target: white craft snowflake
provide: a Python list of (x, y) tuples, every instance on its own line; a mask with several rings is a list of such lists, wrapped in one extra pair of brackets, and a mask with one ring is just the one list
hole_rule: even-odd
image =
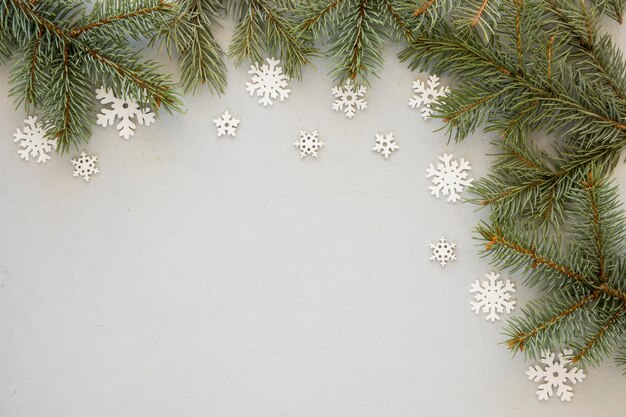
[(442, 267), (445, 267), (450, 260), (456, 260), (456, 256), (454, 251), (456, 247), (456, 243), (452, 243), (447, 241), (443, 236), (438, 243), (429, 244), (432, 251), (432, 253), (430, 260), (439, 262)]
[(149, 126), (155, 122), (155, 113), (148, 108), (141, 109), (139, 103), (129, 98), (125, 99), (120, 99), (113, 93), (112, 89), (107, 89), (103, 87), (96, 89), (96, 97), (103, 105), (110, 105), (110, 109), (103, 108), (97, 116), (97, 124), (104, 127), (113, 126), (118, 118), (120, 121), (116, 127), (119, 131), (119, 135), (127, 140), (134, 135), (134, 131), (137, 127), (132, 119), (134, 118), (141, 125)]
[(98, 158), (97, 156), (88, 156), (86, 152), (82, 151), (79, 158), (74, 159), (71, 161), (74, 166), (73, 176), (80, 176), (87, 182), (89, 182), (92, 175), (100, 172), (96, 166)]
[(538, 385), (538, 391), (536, 391), (539, 400), (548, 400), (554, 393), (553, 388), (557, 388), (556, 395), (563, 401), (570, 401), (574, 394), (571, 384), (581, 383), (585, 377), (583, 370), (571, 365), (571, 361), (567, 358), (574, 352), (570, 349), (564, 349), (563, 352), (558, 354), (545, 351), (542, 352), (540, 362), (546, 366), (536, 365), (525, 372), (529, 379), (537, 382), (546, 381)]
[(266, 58), (267, 63), (260, 66), (256, 63), (250, 66), (248, 73), (252, 75), (251, 82), (246, 83), (246, 89), (252, 97), (255, 93), (260, 98), (258, 102), (264, 106), (273, 105), (273, 100), (278, 98), (282, 101), (289, 97), (291, 91), (288, 87), (288, 79), (284, 73), (282, 67), (278, 65), (281, 61), (273, 58)]
[(28, 161), (32, 158), (37, 158), (37, 163), (45, 163), (51, 158), (50, 153), (56, 146), (56, 142), (48, 137), (42, 123), (37, 121), (37, 117), (28, 117), (25, 121), (25, 125), (22, 131), (19, 127), (14, 134), (14, 142), (19, 142), (19, 146), (23, 149), (17, 150), (21, 159)]
[(450, 91), (449, 87), (440, 85), (440, 78), (436, 75), (430, 75), (427, 84), (420, 80), (413, 81), (412, 87), (416, 93), (409, 101), (409, 106), (416, 109), (421, 109), (421, 114), (424, 119), (430, 119), (432, 115), (432, 110), (431, 105), (437, 101), (440, 98), (448, 95)]
[(224, 135), (236, 136), (237, 128), (241, 120), (234, 118), (228, 111), (225, 111), (223, 115), (213, 121), (217, 128), (218, 133), (218, 137)]
[(356, 114), (356, 110), (365, 110), (367, 107), (367, 102), (363, 99), (368, 89), (364, 86), (355, 86), (354, 82), (349, 78), (345, 83), (343, 88), (336, 86), (332, 88), (332, 95), (336, 98), (332, 106), (333, 110), (338, 111), (344, 111), (346, 117), (351, 118)]
[(306, 155), (310, 155), (314, 157), (318, 156), (317, 151), (325, 145), (318, 137), (318, 133), (319, 132), (315, 131), (311, 133), (303, 131), (301, 131), (299, 140), (293, 144), (301, 150), (300, 157), (305, 157)]
[(399, 145), (396, 144), (392, 133), (385, 134), (376, 134), (376, 139), (375, 144), (372, 150), (380, 153), (387, 159), (393, 151), (399, 149)]
[(448, 196), (447, 201), (453, 203), (457, 201), (461, 198), (459, 194), (463, 192), (464, 188), (468, 186), (472, 183), (473, 179), (469, 178), (467, 171), (472, 169), (469, 163), (463, 159), (459, 161), (453, 159), (453, 154), (445, 154), (438, 159), (442, 162), (437, 164), (436, 168), (431, 164), (427, 171), (427, 178), (432, 178), (433, 186), (429, 186), (432, 195), (438, 198), (442, 195)]
[(484, 313), (488, 313), (485, 318), (493, 322), (500, 319), (499, 313), (503, 313), (506, 310), (507, 315), (514, 309), (516, 302), (510, 300), (512, 292), (515, 292), (515, 287), (513, 283), (507, 279), (505, 284), (504, 280), (499, 279), (500, 275), (496, 273), (492, 272), (485, 275), (487, 279), (481, 282), (477, 280), (472, 284), (470, 292), (475, 294), (474, 297), (476, 301), (471, 301), (471, 308), (477, 314)]

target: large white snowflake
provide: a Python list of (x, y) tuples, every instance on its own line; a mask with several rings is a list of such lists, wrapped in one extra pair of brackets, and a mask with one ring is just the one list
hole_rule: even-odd
[(365, 110), (367, 107), (367, 102), (363, 99), (368, 89), (364, 86), (355, 86), (354, 82), (349, 78), (344, 84), (343, 88), (336, 86), (332, 88), (332, 95), (336, 98), (332, 106), (333, 110), (337, 111), (341, 111), (343, 110), (346, 116), (351, 119), (356, 114), (356, 110)]
[(22, 131), (19, 127), (14, 134), (14, 142), (19, 142), (19, 146), (23, 149), (17, 150), (21, 159), (28, 161), (32, 158), (37, 158), (37, 163), (45, 163), (51, 158), (50, 153), (56, 146), (56, 142), (48, 137), (42, 123), (37, 121), (37, 116), (29, 117), (25, 120), (25, 125)]
[(106, 89), (104, 86), (96, 90), (96, 97), (103, 105), (110, 105), (110, 109), (103, 108), (97, 116), (97, 124), (106, 127), (114, 125), (117, 119), (121, 120), (116, 127), (119, 131), (119, 135), (127, 140), (134, 135), (134, 131), (137, 127), (132, 119), (135, 118), (140, 125), (150, 126), (155, 120), (155, 114), (148, 108), (141, 109), (139, 103), (129, 98), (121, 99), (116, 96), (111, 89)]
[(241, 120), (234, 118), (228, 111), (225, 111), (223, 115), (213, 121), (217, 128), (218, 133), (218, 137), (224, 135), (236, 136), (237, 128)]
[(440, 86), (440, 81), (438, 75), (431, 75), (426, 83), (420, 80), (413, 81), (412, 87), (416, 93), (409, 101), (409, 106), (416, 109), (421, 109), (421, 114), (424, 119), (429, 119), (432, 115), (432, 110), (431, 105), (435, 103), (440, 98), (449, 94), (450, 90), (448, 86)]
[(260, 98), (258, 102), (264, 106), (273, 105), (273, 100), (278, 98), (282, 101), (289, 97), (291, 91), (288, 87), (288, 79), (284, 73), (282, 67), (278, 65), (281, 61), (273, 58), (266, 58), (267, 63), (260, 66), (258, 62), (250, 66), (248, 73), (252, 75), (251, 82), (246, 82), (247, 90), (252, 97), (255, 93)]
[(485, 318), (493, 322), (500, 319), (499, 313), (503, 313), (506, 309), (506, 313), (510, 313), (514, 309), (516, 302), (510, 300), (512, 292), (515, 292), (515, 287), (513, 283), (507, 279), (505, 284), (504, 280), (499, 279), (500, 275), (496, 273), (492, 272), (485, 275), (487, 279), (481, 282), (477, 280), (472, 284), (470, 292), (475, 294), (474, 297), (476, 301), (471, 301), (471, 308), (477, 314), (484, 313), (488, 313)]
[(385, 134), (376, 134), (376, 138), (375, 145), (372, 150), (380, 153), (387, 159), (393, 151), (399, 149), (399, 145), (396, 144), (392, 132)]
[(432, 253), (430, 260), (439, 262), (442, 267), (445, 267), (450, 260), (456, 260), (456, 256), (454, 252), (456, 247), (456, 243), (452, 243), (447, 241), (444, 236), (436, 243), (430, 244), (430, 246)]
[(453, 203), (457, 201), (461, 198), (459, 194), (463, 192), (465, 187), (469, 186), (474, 179), (468, 178), (468, 171), (472, 169), (469, 163), (463, 159), (459, 161), (453, 159), (453, 154), (445, 154), (438, 158), (441, 162), (435, 167), (432, 163), (427, 170), (427, 178), (432, 178), (433, 186), (429, 186), (432, 195), (438, 198), (442, 195), (448, 196), (447, 201)]
[(79, 158), (76, 158), (71, 161), (74, 166), (73, 176), (80, 176), (87, 182), (89, 182), (92, 175), (100, 172), (96, 165), (98, 158), (97, 156), (88, 156), (86, 152), (82, 151)]
[(312, 133), (301, 131), (299, 140), (293, 144), (301, 150), (300, 157), (305, 157), (306, 155), (310, 155), (314, 157), (318, 156), (317, 151), (325, 145), (318, 137), (318, 131), (313, 131)]
[(570, 349), (564, 349), (562, 353), (556, 354), (551, 352), (543, 351), (541, 355), (540, 363), (545, 366), (537, 365), (529, 368), (526, 373), (529, 379), (537, 382), (546, 381), (538, 385), (538, 391), (536, 391), (539, 400), (548, 400), (554, 393), (553, 388), (557, 388), (556, 395), (563, 401), (570, 401), (574, 394), (572, 386), (567, 383), (572, 384), (581, 383), (585, 377), (583, 370), (571, 365), (571, 361), (567, 358), (574, 352)]

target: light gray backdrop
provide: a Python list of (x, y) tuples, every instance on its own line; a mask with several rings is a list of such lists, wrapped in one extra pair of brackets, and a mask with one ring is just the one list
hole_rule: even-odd
[[(460, 144), (448, 144), (437, 120), (424, 121), (407, 104), (416, 75), (397, 62), (390, 48), (382, 78), (374, 80), (368, 94), (369, 108), (351, 120), (331, 110), (330, 81), (325, 60), (292, 86), (292, 97), (265, 109), (245, 93), (246, 69), (229, 67), (229, 90), (223, 98), (213, 98), (206, 92), (186, 98), (187, 114), (163, 115), (155, 126), (139, 128), (130, 142), (119, 138), (115, 130), (98, 127), (86, 150), (99, 156), (100, 173), (88, 184), (72, 176), (71, 155), (57, 156), (44, 166), (20, 161), (12, 136), (25, 117), (7, 97), (7, 68), (0, 71), (0, 279), (0, 417), (238, 417), (623, 416), (626, 381), (612, 363), (590, 370), (571, 403), (537, 401), (536, 386), (523, 375), (529, 364), (503, 347), (502, 323), (492, 324), (470, 311), (469, 284), (493, 269), (480, 257), (471, 230), (487, 213), (467, 204), (448, 204), (429, 195), (424, 171), (444, 151), (471, 160), (475, 179), (488, 172), (489, 135), (480, 134)], [(443, 269), (429, 259), (429, 244), (444, 235), (458, 244), (458, 261)], [(318, 160), (300, 158), (293, 144), (301, 130), (316, 130), (326, 144)], [(217, 138), (212, 120), (227, 109), (242, 120), (237, 138)], [(393, 131), (401, 148), (386, 161), (372, 150), (375, 133)], [(626, 31), (613, 24), (607, 26), (626, 47)], [(534, 293), (520, 286), (516, 298), (522, 306)], [(233, 27), (227, 22), (220, 39), (226, 43)], [(621, 165), (616, 176), (625, 179), (626, 169)]]

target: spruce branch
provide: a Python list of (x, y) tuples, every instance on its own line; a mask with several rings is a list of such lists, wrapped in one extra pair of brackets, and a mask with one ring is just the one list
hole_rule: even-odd
[(131, 96), (156, 108), (162, 107), (168, 110), (177, 110), (180, 103), (169, 78), (160, 73), (160, 67), (156, 62), (144, 59), (129, 45), (129, 38), (137, 40), (151, 38), (175, 12), (174, 4), (161, 0), (108, 0), (95, 2), (90, 12), (86, 12), (82, 2), (73, 0), (56, 1), (52, 0), (0, 0), (0, 33), (15, 43), (15, 52), (6, 55), (17, 60), (11, 71), (11, 94), (18, 105), (24, 106), (26, 110), (39, 112), (51, 136), (57, 139), (57, 151), (66, 152), (71, 145), (77, 145), (90, 137), (95, 101), (93, 91), (101, 85), (106, 85), (124, 96)]
[(387, 42), (412, 42), (418, 30), (418, 20), (414, 17), (414, 3), (409, 1), (395, 0), (308, 0), (298, 7), (297, 14), (300, 22), (298, 28), (299, 38), (318, 42), (325, 45), (325, 53), (330, 59), (332, 67), (330, 73), (334, 80), (341, 82), (350, 79), (366, 83), (371, 76), (378, 76), (383, 66), (382, 52)]
[(507, 327), (508, 345), (511, 349), (523, 351), (535, 359), (543, 349), (570, 346), (576, 349), (571, 361), (579, 362), (584, 366), (597, 366), (608, 356), (617, 353), (616, 360), (620, 361), (619, 353), (626, 342), (626, 259), (624, 255), (624, 241), (626, 237), (626, 224), (617, 189), (598, 177), (598, 173), (591, 171), (569, 196), (568, 217), (571, 221), (567, 231), (568, 238), (573, 244), (564, 244), (561, 240), (522, 230), (511, 224), (480, 225), (478, 231), (485, 243), (485, 252), (491, 256), (497, 266), (514, 271), (522, 270), (528, 285), (538, 286), (549, 294), (531, 303), (527, 308), (523, 309), (522, 316), (512, 318)]
[(240, 65), (246, 60), (257, 62), (262, 62), (267, 54), (281, 58), (283, 67), (288, 75), (300, 79), (304, 68), (310, 64), (310, 59), (318, 53), (307, 38), (299, 36), (292, 14), (295, 6), (291, 1), (251, 0), (227, 0), (227, 11), (234, 16), (237, 25), (229, 49), (229, 56), (234, 59), (236, 65)]

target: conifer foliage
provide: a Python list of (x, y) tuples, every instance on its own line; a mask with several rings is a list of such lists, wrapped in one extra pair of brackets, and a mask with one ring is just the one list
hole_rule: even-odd
[(156, 108), (177, 109), (179, 102), (169, 77), (162, 74), (157, 63), (141, 58), (129, 44), (129, 40), (139, 41), (150, 37), (168, 20), (177, 14), (173, 4), (158, 0), (97, 1), (88, 13), (82, 1), (68, 0), (0, 0), (0, 58), (4, 62), (15, 59), (11, 72), (11, 94), (17, 103), (25, 106), (27, 110), (36, 110), (43, 116), (48, 131), (57, 141), (59, 151), (67, 151), (71, 144), (77, 144), (88, 139), (94, 122), (95, 89), (104, 85), (125, 96), (131, 96)]

